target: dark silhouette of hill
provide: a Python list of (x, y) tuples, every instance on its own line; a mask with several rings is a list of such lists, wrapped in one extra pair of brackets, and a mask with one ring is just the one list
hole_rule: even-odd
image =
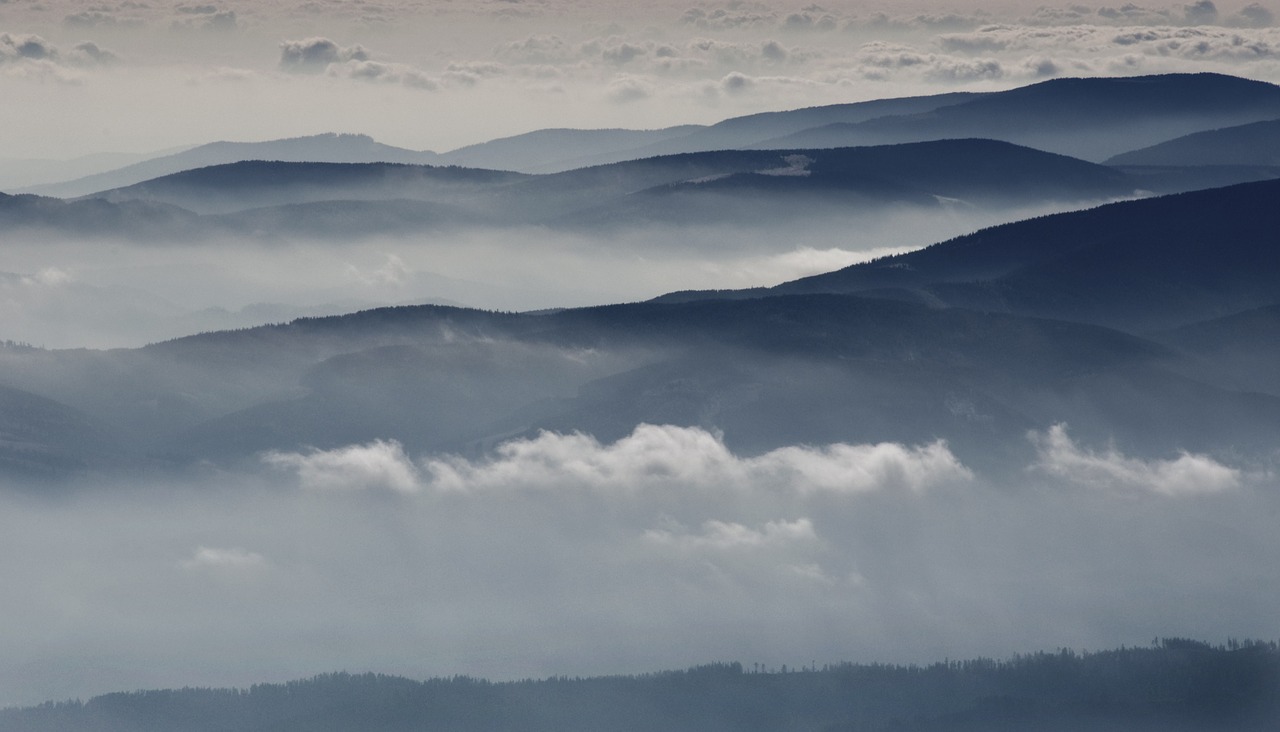
[(83, 199), (115, 203), (138, 202), (174, 206), (219, 217), (199, 222), (222, 230), (353, 235), (397, 231), (442, 224), (540, 224), (595, 227), (657, 222), (750, 223), (754, 221), (856, 214), (861, 207), (887, 204), (935, 208), (948, 203), (989, 209), (1034, 204), (1097, 201), (1133, 194), (1133, 183), (1113, 169), (1001, 142), (978, 140), (946, 140), (883, 147), (824, 150), (743, 151), (728, 150), (657, 157), (540, 176), (453, 167), (249, 161), (186, 171)]
[(1167, 455), (1171, 445), (1203, 451), (1267, 449), (1280, 435), (1280, 397), (1247, 396), (1182, 375), (1177, 354), (1147, 341), (1100, 327), (844, 296), (821, 295), (675, 304), (634, 304), (537, 314), (502, 314), (433, 306), (382, 309), (282, 325), (189, 337), (137, 350), (110, 352), (39, 352), (7, 366), (14, 384), (52, 395), (115, 425), (140, 455), (149, 453), (179, 466), (190, 461), (250, 459), (267, 449), (328, 448), (393, 436), (414, 451), (482, 451), (501, 439), (548, 429), (589, 432), (604, 440), (622, 437), (641, 422), (696, 425), (721, 431), (730, 447), (749, 453), (800, 443), (900, 441), (918, 445), (944, 436), (967, 464), (1001, 473), (1027, 464), (1026, 431), (1067, 420), (1081, 439), (1112, 440), (1141, 454)]
[(850, 663), (779, 670), (748, 669), (735, 662), (636, 676), (564, 677), (496, 683), (468, 677), (439, 678), (423, 681), (383, 675), (335, 673), (282, 684), (259, 684), (247, 689), (173, 689), (110, 694), (89, 699), (0, 711), (0, 730), (11, 732), (210, 732), (234, 729), (243, 732), (384, 732), (417, 729), (463, 732), (617, 730), (629, 732), (764, 732), (992, 730), (1105, 730), (1195, 732), (1262, 732), (1280, 722), (1280, 709), (1275, 692), (1280, 681), (1280, 660), (1274, 643), (1249, 642), (1220, 647), (1172, 637), (1147, 648), (1129, 648), (1081, 654), (1066, 650), (1030, 654), (1002, 661), (984, 658), (913, 666)]
[(266, 206), (333, 200), (371, 200), (434, 199), (439, 203), (450, 203), (473, 196), (493, 187), (507, 185), (524, 177), (517, 173), (462, 168), (384, 163), (317, 163), (252, 160), (189, 170), (121, 188), (95, 194), (92, 198), (115, 202), (142, 200), (169, 203), (202, 214), (223, 213)]
[(149, 239), (171, 235), (176, 231), (185, 231), (197, 224), (199, 217), (187, 210), (170, 204), (147, 201), (129, 200), (113, 203), (99, 199), (71, 201), (29, 194), (9, 195), (0, 193), (0, 229), (8, 231), (40, 231), (91, 237), (125, 234), (143, 239)]
[(1137, 150), (1126, 152), (1109, 158), (1105, 164), (1116, 166), (1265, 166), (1280, 167), (1280, 118), (1242, 125), (1198, 132)]
[[(1106, 167), (992, 140), (962, 139), (883, 146), (824, 150), (732, 151), (692, 154), (625, 163), (555, 176), (585, 189), (608, 190), (609, 182), (639, 169), (654, 175), (636, 179), (656, 185), (617, 199), (613, 205), (597, 205), (572, 219), (579, 223), (614, 224), (627, 221), (706, 222), (742, 222), (754, 219), (800, 218), (816, 215), (805, 206), (826, 206), (826, 214), (890, 205), (937, 207), (948, 203), (993, 208), (1051, 201), (1097, 201), (1133, 194), (1134, 186), (1126, 176)], [(681, 170), (679, 181), (655, 183), (663, 168)]]
[(261, 142), (213, 142), (171, 154), (146, 160), (113, 170), (59, 183), (30, 187), (26, 192), (58, 197), (74, 197), (126, 186), (188, 170), (249, 160), (269, 160), (299, 162), (430, 164), (438, 162), (436, 153), (414, 151), (378, 143), (367, 135), (327, 133), (318, 135)]
[[(536, 173), (555, 172), (652, 157), (752, 147), (765, 140), (827, 124), (860, 122), (887, 115), (913, 114), (981, 97), (981, 93), (956, 92), (927, 96), (887, 99), (760, 113), (731, 118), (709, 126), (689, 126), (617, 137), (618, 141), (635, 142), (650, 134), (663, 138), (641, 145), (620, 145), (615, 149), (583, 155), (578, 150), (592, 148), (597, 139), (606, 136), (589, 131), (555, 131), (556, 150), (566, 150), (553, 160), (543, 148), (521, 153), (512, 152), (510, 157), (518, 160), (520, 156), (542, 160), (535, 166), (524, 168), (492, 158), (488, 151), (503, 149), (509, 144), (541, 141), (540, 133), (494, 141), (444, 154), (441, 159), (459, 164), (504, 168)], [(680, 135), (669, 135), (680, 130)]]
[(1055, 79), (916, 114), (887, 116), (858, 123), (836, 123), (755, 143), (756, 148), (815, 148), (881, 144), (956, 137), (993, 138), (1098, 162), (1124, 152), (1203, 130), (1273, 119), (1280, 115), (1280, 86), (1223, 75), (1204, 73), (1115, 78), (1065, 78)]
[[(1280, 194), (1280, 181), (1267, 181), (1109, 205), (998, 226), (923, 249), (779, 285), (767, 291), (779, 294), (828, 292), (857, 293), (1104, 324), (1136, 332), (1162, 329), (1280, 302), (1280, 283), (1272, 275), (1280, 264), (1275, 232), (1280, 224), (1280, 212), (1274, 204)], [(675, 293), (666, 300), (714, 296), (757, 297), (761, 290), (737, 293)]]

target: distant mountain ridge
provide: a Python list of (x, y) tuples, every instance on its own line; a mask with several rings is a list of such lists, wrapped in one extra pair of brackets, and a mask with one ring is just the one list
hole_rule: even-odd
[[(833, 150), (717, 151), (665, 156), (542, 175), (468, 168), (379, 163), (304, 163), (248, 161), (189, 170), (71, 201), (30, 196), (5, 197), (0, 205), (0, 226), (59, 229), (108, 236), (161, 236), (166, 220), (177, 236), (186, 225), (191, 235), (218, 231), (325, 236), (350, 236), (444, 226), (535, 225), (576, 230), (690, 222), (748, 225), (758, 222), (854, 216), (890, 205), (935, 210), (951, 205), (987, 210), (1048, 203), (1097, 202), (1135, 195), (1139, 184), (1111, 168), (997, 141), (964, 139)], [(96, 211), (101, 219), (95, 228), (90, 217)]]
[(1220, 74), (1202, 73), (1131, 77), (1054, 79), (913, 115), (893, 115), (854, 124), (833, 124), (755, 143), (753, 148), (834, 147), (895, 143), (947, 137), (979, 137), (996, 139), (1098, 162), (1124, 152), (1202, 130), (1277, 118), (1280, 114), (1280, 86)]
[(1105, 164), (1118, 166), (1280, 166), (1280, 118), (1237, 126), (1198, 132), (1141, 149), (1123, 153), (1108, 159)]
[(378, 143), (367, 135), (326, 133), (316, 135), (261, 142), (212, 142), (169, 155), (143, 161), (121, 168), (61, 183), (29, 187), (25, 192), (58, 197), (77, 197), (104, 190), (118, 188), (192, 169), (250, 160), (267, 160), (305, 162), (361, 163), (387, 162), (411, 164), (432, 164), (439, 157), (431, 151), (414, 151)]

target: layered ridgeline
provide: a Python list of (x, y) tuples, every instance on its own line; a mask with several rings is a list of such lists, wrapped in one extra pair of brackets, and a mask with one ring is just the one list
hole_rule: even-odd
[(464, 147), (445, 153), (409, 150), (375, 142), (366, 136), (331, 134), (258, 143), (216, 142), (144, 160), (130, 165), (63, 182), (29, 187), (23, 191), (66, 198), (124, 186), (189, 169), (249, 160), (324, 162), (387, 162), (500, 169), (531, 173), (548, 173), (656, 156), (730, 149), (793, 149), (862, 146), (962, 137), (997, 139), (1096, 161), (1200, 131), (1280, 118), (1280, 91), (1272, 84), (1207, 73), (1111, 78), (1055, 79), (1003, 92), (945, 94), (834, 105), (734, 117), (709, 126), (685, 125), (655, 130), (539, 130)]
[[(921, 250), (758, 291), (680, 293), (651, 302), (537, 313), (507, 314), (434, 306), (390, 308), (238, 331), (200, 335), (131, 350), (62, 352), (11, 346), (1, 354), (7, 386), (49, 399), (102, 441), (116, 445), (115, 460), (179, 466), (206, 460), (251, 460), (263, 451), (323, 448), (393, 437), (416, 451), (483, 452), (498, 441), (547, 429), (617, 439), (641, 423), (696, 425), (721, 431), (732, 448), (753, 453), (795, 443), (900, 441), (915, 444), (945, 437), (971, 465), (1024, 465), (1027, 431), (1067, 421), (1081, 437), (1150, 456), (1181, 450), (1265, 458), (1280, 438), (1280, 394), (1267, 367), (1268, 308), (1280, 303), (1277, 181), (1110, 205), (997, 227)], [(96, 464), (80, 445), (53, 431), (7, 448), (10, 464), (57, 473)], [(1215, 338), (1230, 340), (1232, 350), (1214, 348)]]
[(1135, 732), (1263, 732), (1280, 723), (1280, 656), (1274, 643), (1233, 642), (1222, 648), (1174, 637), (1149, 646), (1080, 654), (1066, 650), (999, 661), (985, 658), (915, 666), (852, 663), (773, 669), (723, 663), (649, 675), (550, 679), (497, 683), (466, 677), (417, 681), (393, 676), (335, 673), (283, 684), (260, 684), (247, 689), (173, 689), (110, 694), (87, 700), (0, 711), (0, 730), (7, 732), (210, 732), (234, 729), (240, 732), (387, 732), (422, 728), (450, 732), (569, 732), (606, 729), (640, 732), (770, 732), (781, 730), (824, 732), (1007, 732), (1030, 729), (1060, 732), (1084, 729)]
[(148, 239), (229, 236), (355, 236), (464, 227), (534, 225), (581, 231), (650, 225), (803, 223), (884, 215), (884, 208), (941, 216), (951, 209), (997, 212), (1028, 206), (1066, 206), (1132, 195), (1140, 184), (1111, 168), (996, 141), (972, 139), (832, 150), (719, 151), (666, 156), (537, 176), (481, 169), (377, 163), (357, 164), (248, 161), (181, 172), (72, 201), (26, 195), (0, 197), (0, 224), (9, 230)]

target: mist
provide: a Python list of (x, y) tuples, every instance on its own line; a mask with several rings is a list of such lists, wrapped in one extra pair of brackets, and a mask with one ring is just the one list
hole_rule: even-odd
[(19, 233), (6, 242), (0, 297), (4, 339), (49, 348), (113, 348), (137, 346), (199, 332), (246, 327), (393, 305), (431, 303), (510, 311), (521, 311), (645, 300), (676, 290), (764, 287), (919, 247), (992, 224), (1079, 206), (1079, 202), (1047, 202), (1041, 205), (1009, 207), (944, 206), (931, 210), (905, 206), (837, 213), (828, 208), (815, 210), (812, 220), (800, 206), (784, 221), (734, 225), (731, 208), (718, 211), (723, 223), (672, 225), (638, 223), (600, 232), (542, 227), (468, 227), (403, 236), (360, 235), (319, 240), (294, 236), (168, 235), (163, 241), (94, 240), (40, 232)]
[[(411, 453), (390, 439), (332, 449), (264, 453), (254, 467), (171, 480), (95, 478), (59, 495), (4, 491), (0, 516), (0, 573), (12, 589), (0, 606), (5, 657), (0, 662), (1, 704), (32, 703), (132, 688), (245, 685), (341, 669), (426, 676), (471, 674), (491, 679), (640, 672), (726, 659), (774, 665), (859, 659), (902, 663), (1060, 647), (1083, 649), (1145, 643), (1158, 632), (1204, 637), (1275, 635), (1277, 591), (1264, 574), (1280, 557), (1274, 477), (1187, 455), (1145, 460), (1073, 441), (1069, 425), (1046, 425), (1025, 438), (1033, 456), (1014, 481), (998, 481), (964, 466), (945, 443), (790, 446), (755, 455), (733, 453), (714, 433), (698, 428), (643, 425), (612, 444), (579, 434), (546, 433), (503, 443), (487, 458)], [(1177, 491), (1162, 489), (1171, 473), (1182, 475)]]

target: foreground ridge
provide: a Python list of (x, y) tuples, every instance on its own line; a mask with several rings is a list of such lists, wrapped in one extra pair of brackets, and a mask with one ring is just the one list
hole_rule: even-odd
[(1233, 640), (1217, 646), (1182, 638), (1162, 638), (1147, 647), (1080, 653), (1065, 649), (996, 660), (985, 658), (941, 662), (926, 666), (846, 663), (796, 668), (720, 663), (645, 675), (491, 682), (464, 676), (417, 681), (389, 675), (332, 673), (282, 684), (260, 684), (247, 689), (193, 689), (142, 691), (0, 712), (0, 730), (84, 732), (255, 730), (593, 730), (1011, 730), (1015, 729), (1240, 730), (1274, 729), (1280, 718), (1280, 649), (1275, 642)]

